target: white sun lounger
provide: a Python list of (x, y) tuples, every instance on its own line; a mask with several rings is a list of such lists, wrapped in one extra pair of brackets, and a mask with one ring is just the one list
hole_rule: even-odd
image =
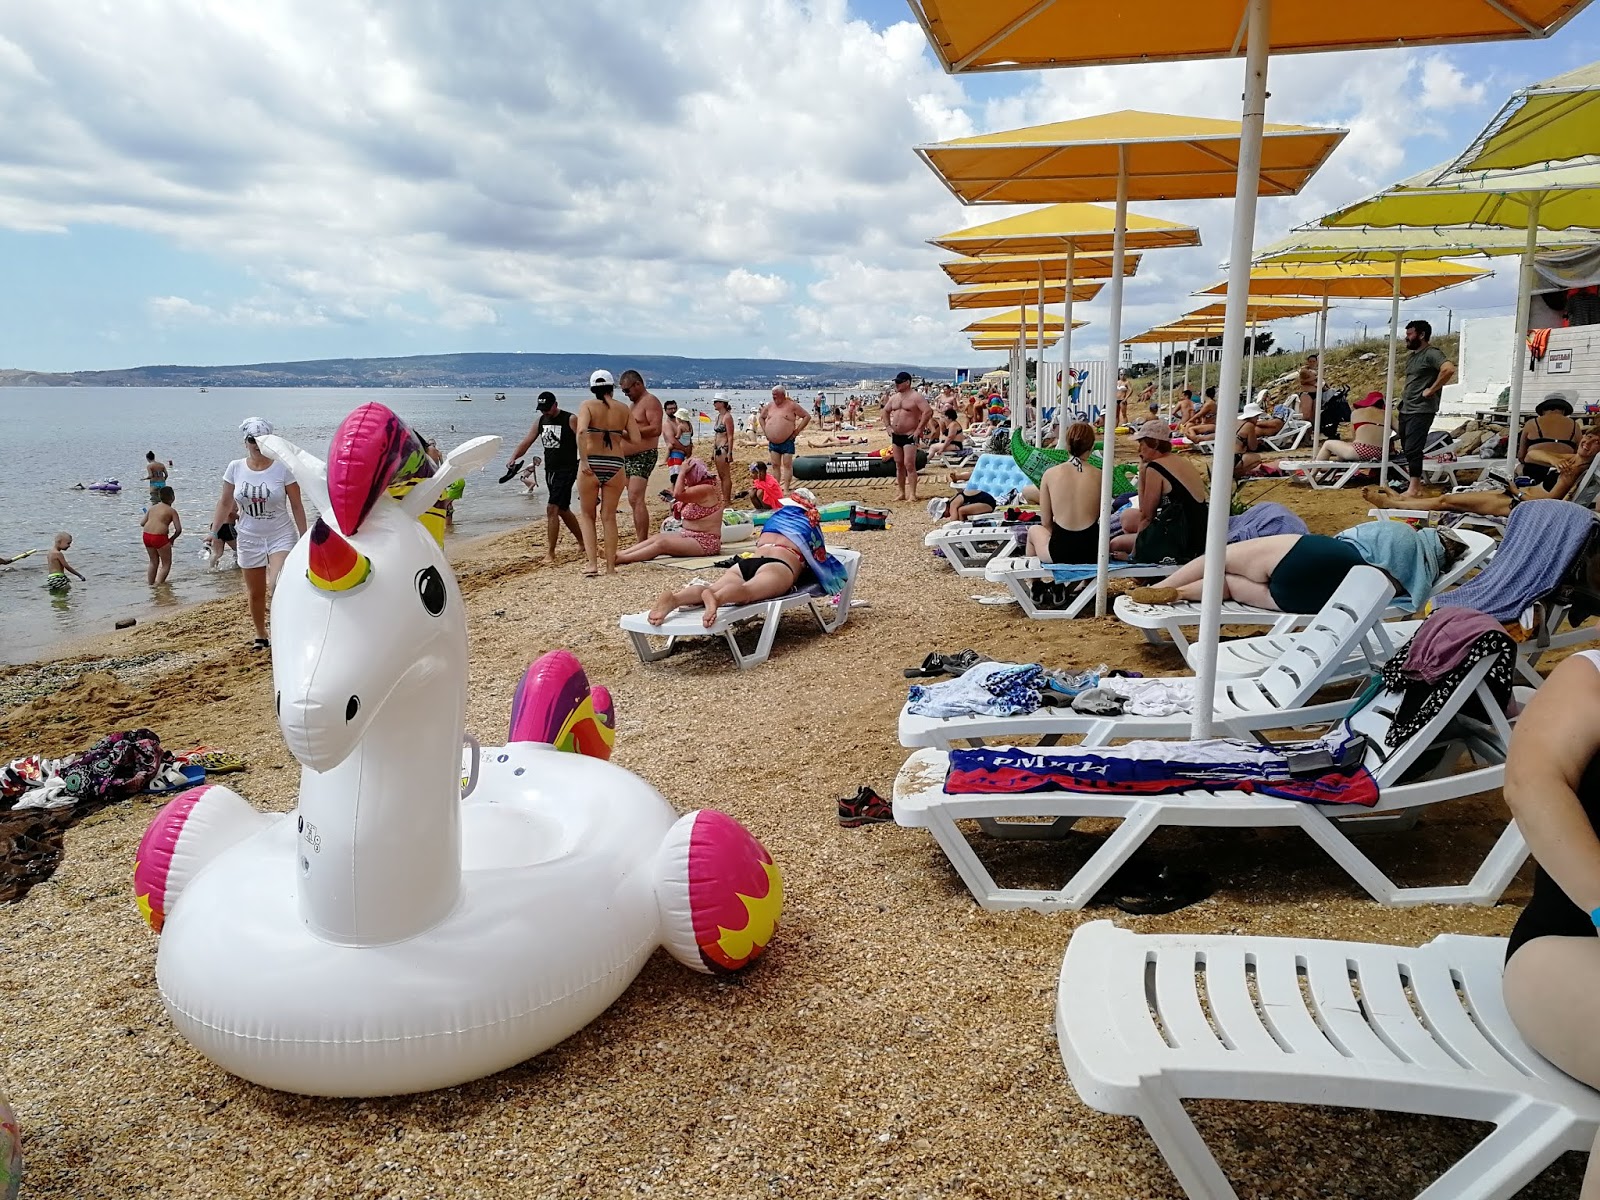
[[(1290, 635), (1277, 661), (1253, 678), (1218, 679), (1212, 708), (1218, 736), (1248, 737), (1254, 732), (1337, 720), (1351, 707), (1349, 696), (1315, 705), (1313, 700), (1352, 655), (1357, 655), (1394, 594), (1392, 584), (1380, 570), (1365, 566), (1353, 569), (1307, 629)], [(1188, 712), (1160, 718), (1132, 715), (1093, 716), (1062, 708), (1044, 708), (1024, 715), (933, 717), (910, 713), (909, 704), (901, 709), (898, 726), (900, 745), (910, 748), (973, 745), (1037, 736), (1043, 745), (1056, 745), (1062, 736), (1082, 735), (1081, 745), (1102, 745), (1121, 738), (1187, 738), (1192, 725)]]
[[(1358, 474), (1379, 471), (1382, 463), (1365, 461), (1347, 462), (1339, 460), (1282, 460), (1276, 466), (1288, 475), (1301, 479), (1315, 489), (1338, 489), (1347, 486)], [(1407, 476), (1392, 459), (1390, 469), (1390, 480), (1403, 486), (1407, 485)]]
[[(1274, 435), (1261, 437), (1260, 444), (1268, 450), (1280, 453), (1292, 453), (1297, 450), (1311, 432), (1311, 423), (1297, 418), (1286, 421), (1285, 426)], [(1207, 455), (1214, 455), (1215, 439), (1208, 439), (1198, 443), (1198, 448), (1201, 453)]]
[(1183, 1101), (1211, 1099), (1334, 1106), (1440, 1116), (1493, 1124), (1494, 1130), (1418, 1196), (1417, 1200), (1510, 1200), (1565, 1151), (1588, 1151), (1600, 1119), (1600, 1095), (1563, 1073), (1527, 1045), (1509, 1017), (1502, 996), (1503, 939), (1444, 934), (1420, 948), (1262, 936), (1139, 935), (1098, 920), (1075, 930), (1061, 967), (1056, 1008), (1058, 1043), (1070, 1081), (1087, 1106), (1140, 1119), (1190, 1200), (1237, 1200), (1237, 1195), (1183, 1106)]
[[(800, 589), (771, 600), (720, 609), (712, 627), (704, 626), (700, 608), (683, 609), (669, 616), (662, 625), (650, 625), (646, 612), (624, 615), (618, 624), (628, 635), (642, 662), (655, 662), (672, 653), (680, 639), (718, 636), (724, 639), (737, 666), (746, 670), (768, 660), (783, 613), (798, 607), (807, 607), (824, 633), (833, 633), (847, 621), (861, 556), (855, 551), (839, 549), (831, 551), (846, 569), (847, 578), (833, 607), (818, 587)], [(747, 621), (759, 621), (759, 633), (754, 650), (743, 652), (736, 637), (736, 627)], [(665, 645), (656, 649), (650, 638), (665, 638)]]
[[(1501, 787), (1510, 727), (1483, 683), (1494, 661), (1486, 657), (1472, 668), (1436, 715), (1398, 748), (1382, 744), (1401, 696), (1380, 692), (1347, 719), (1354, 730), (1369, 736), (1365, 762), (1381, 789), (1378, 805), (1353, 811), (1249, 793), (1196, 791), (1148, 796), (1108, 793), (949, 794), (944, 791), (949, 751), (917, 749), (898, 772), (893, 791), (894, 818), (902, 826), (929, 829), (982, 908), (1052, 911), (1084, 907), (1155, 830), (1165, 825), (1301, 828), (1380, 903), (1399, 906), (1446, 903), (1494, 904), (1526, 858), (1527, 846), (1511, 822), (1470, 881), (1462, 885), (1411, 888), (1397, 885), (1346, 835), (1346, 829), (1385, 815), (1410, 814), (1423, 807)], [(995, 837), (1060, 838), (1082, 818), (1118, 818), (1122, 823), (1058, 890), (1000, 888), (957, 823), (968, 819)], [(1445, 741), (1443, 764), (1451, 764), (1457, 747), (1470, 752), (1478, 765), (1460, 774), (1397, 782), (1427, 749)], [(1463, 716), (1462, 708), (1475, 692), (1492, 718), (1490, 726)]]
[(971, 522), (950, 522), (925, 534), (924, 547), (939, 551), (958, 576), (983, 577), (985, 567), (993, 560), (1008, 558), (1016, 554), (1025, 537), (1026, 526), (1011, 524)]
[[(1186, 630), (1200, 624), (1200, 602), (1185, 601), (1162, 605), (1138, 605), (1127, 594), (1116, 598), (1114, 611), (1121, 620), (1141, 630), (1149, 642), (1156, 644), (1173, 643), (1192, 668), (1196, 665), (1193, 646), (1188, 640)], [(1498, 542), (1484, 534), (1469, 530), (1459, 530), (1455, 533), (1467, 544), (1467, 550), (1450, 569), (1441, 575), (1429, 595), (1414, 600), (1405, 596), (1397, 596), (1383, 615), (1386, 620), (1406, 617), (1420, 610), (1431, 596), (1457, 586), (1471, 572), (1482, 566), (1494, 552)], [(1269, 625), (1271, 634), (1284, 634), (1302, 626), (1309, 620), (1311, 614), (1289, 614), (1232, 601), (1224, 601), (1221, 611), (1223, 626)]]
[[(986, 565), (983, 573), (988, 582), (1004, 584), (1026, 616), (1035, 619), (1074, 619), (1089, 611), (1096, 593), (1094, 576), (1068, 583), (1077, 589), (1068, 604), (1060, 609), (1040, 607), (1033, 599), (1031, 584), (1037, 580), (1051, 580), (1055, 578), (1053, 565), (1034, 557), (1014, 556), (998, 556)], [(1113, 564), (1109, 570), (1109, 577), (1119, 579), (1164, 578), (1177, 568), (1169, 565), (1133, 564)]]

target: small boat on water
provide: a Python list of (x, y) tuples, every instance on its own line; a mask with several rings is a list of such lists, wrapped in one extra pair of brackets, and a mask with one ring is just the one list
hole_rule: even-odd
[(469, 394), (462, 394), (457, 397), (457, 402), (470, 402), (472, 398)]
[(504, 401), (508, 398), (504, 392), (497, 392), (493, 398), (497, 401)]
[(198, 389), (200, 393), (205, 393), (209, 390), (206, 387), (202, 386)]

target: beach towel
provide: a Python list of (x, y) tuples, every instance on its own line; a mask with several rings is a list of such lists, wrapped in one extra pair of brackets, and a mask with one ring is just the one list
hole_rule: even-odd
[(1336, 537), (1355, 546), (1365, 561), (1388, 574), (1412, 604), (1419, 605), (1428, 597), (1443, 570), (1443, 547), (1438, 531), (1431, 529), (1418, 530), (1401, 521), (1376, 520), (1341, 531)]
[(914, 715), (940, 718), (973, 715), (1010, 716), (1031, 713), (1040, 707), (1040, 691), (1042, 668), (1039, 664), (1019, 664), (999, 662), (985, 662), (974, 665), (957, 678), (929, 685), (912, 685), (907, 709)]
[[(1266, 744), (1236, 739), (1212, 739), (1188, 742), (1137, 740), (1114, 747), (1090, 749), (995, 747), (951, 750), (944, 789), (947, 794), (1021, 794), (1056, 792), (1142, 796), (1194, 791), (1240, 791), (1313, 802), (1372, 806), (1379, 800), (1377, 783), (1363, 765), (1365, 739), (1344, 724), (1312, 742)], [(1296, 772), (1292, 764), (1297, 758), (1324, 764), (1314, 773)]]
[(1310, 531), (1304, 521), (1295, 513), (1283, 505), (1273, 502), (1262, 502), (1252, 506), (1243, 513), (1231, 516), (1229, 520), (1228, 544), (1278, 534), (1305, 534)]
[(1446, 675), (1466, 662), (1469, 650), (1480, 635), (1504, 632), (1500, 623), (1490, 616), (1469, 608), (1448, 607), (1437, 610), (1425, 619), (1405, 648), (1397, 674), (1406, 680), (1415, 680), (1436, 686)]
[(1435, 600), (1435, 607), (1458, 607), (1475, 609), (1503, 622), (1517, 619), (1531, 604), (1547, 595), (1561, 582), (1595, 525), (1593, 513), (1577, 505), (1557, 499), (1520, 502), (1512, 511), (1498, 552), (1477, 576)]
[[(1384, 739), (1388, 746), (1398, 747), (1430, 721), (1454, 693), (1470, 668), (1487, 656), (1496, 658), (1484, 682), (1503, 713), (1512, 699), (1513, 675), (1517, 658), (1515, 642), (1499, 627), (1489, 632), (1480, 633), (1451, 656), (1459, 656), (1459, 663), (1430, 682), (1422, 678), (1423, 671), (1431, 673), (1437, 664), (1425, 655), (1414, 669), (1408, 662), (1416, 637), (1380, 670), (1381, 687), (1402, 695)], [(1488, 718), (1477, 699), (1473, 696), (1463, 708), (1464, 713), (1482, 720)]]
[[(1041, 563), (1041, 568), (1048, 569), (1053, 580), (1062, 583), (1080, 582), (1095, 579), (1097, 575), (1097, 564), (1059, 564)], [(1144, 568), (1163, 565), (1127, 562), (1122, 563), (1112, 562), (1108, 569), (1109, 576), (1114, 577), (1119, 573), (1135, 568)], [(1168, 564), (1169, 571), (1177, 568)]]
[(842, 563), (827, 551), (816, 509), (786, 500), (769, 515), (763, 527), (763, 533), (781, 536), (803, 555), (824, 591), (831, 596), (839, 593), (846, 582), (847, 572)]

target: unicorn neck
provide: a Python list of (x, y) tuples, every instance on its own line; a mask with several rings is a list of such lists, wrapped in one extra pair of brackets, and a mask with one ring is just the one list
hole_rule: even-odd
[(387, 699), (351, 756), (328, 773), (303, 768), (299, 812), (302, 821), (297, 866), (300, 914), (311, 932), (325, 940), (347, 945), (383, 945), (422, 934), (447, 916), (458, 900), (461, 868), (460, 795), (462, 737), (466, 699), (466, 679), (451, 680), (420, 670), (403, 679)]

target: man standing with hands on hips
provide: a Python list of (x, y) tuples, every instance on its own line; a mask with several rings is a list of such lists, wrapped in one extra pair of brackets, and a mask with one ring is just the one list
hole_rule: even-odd
[(1440, 407), (1442, 388), (1455, 378), (1456, 368), (1439, 349), (1431, 346), (1431, 324), (1425, 320), (1414, 320), (1405, 325), (1405, 344), (1409, 353), (1405, 366), (1403, 391), (1399, 410), (1399, 431), (1410, 484), (1405, 494), (1409, 497), (1423, 497), (1422, 477), (1424, 454), (1427, 438)]

